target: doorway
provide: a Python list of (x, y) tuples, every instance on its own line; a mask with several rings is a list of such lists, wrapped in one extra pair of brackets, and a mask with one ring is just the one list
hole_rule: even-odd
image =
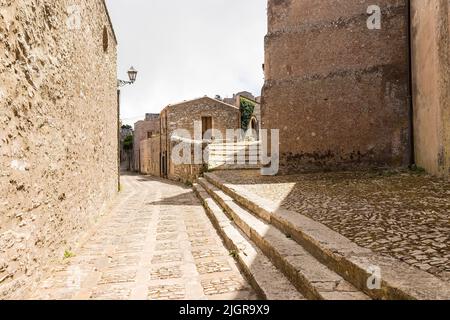
[(212, 135), (212, 131), (213, 127), (212, 122), (212, 117), (202, 117), (202, 136), (204, 140), (210, 140), (213, 138)]
[(161, 177), (166, 178), (167, 178), (168, 174), (167, 169), (167, 152), (163, 152), (161, 155)]

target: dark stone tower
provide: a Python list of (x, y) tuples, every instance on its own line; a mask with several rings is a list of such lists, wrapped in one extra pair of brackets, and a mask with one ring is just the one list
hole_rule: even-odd
[(356, 0), (268, 0), (269, 29), (266, 39), (265, 83), (262, 102), (262, 128), (280, 130), (280, 173), (289, 173), (314, 170), (332, 170), (392, 166), (396, 167), (408, 165), (410, 160), (410, 145), (408, 25), (407, 0), (380, 0), (376, 1)]

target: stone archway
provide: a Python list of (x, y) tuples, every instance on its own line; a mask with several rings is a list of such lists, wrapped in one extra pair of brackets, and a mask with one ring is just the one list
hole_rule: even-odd
[(256, 117), (252, 117), (249, 128), (251, 133), (250, 135), (254, 140), (258, 140), (259, 138), (259, 122)]

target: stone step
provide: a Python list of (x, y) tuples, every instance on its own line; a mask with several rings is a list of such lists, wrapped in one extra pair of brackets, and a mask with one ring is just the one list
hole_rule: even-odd
[(199, 179), (199, 183), (224, 210), (235, 223), (246, 235), (252, 242), (256, 244), (278, 269), (282, 271), (295, 287), (307, 298), (313, 300), (368, 300), (369, 297), (355, 288), (341, 277), (318, 261), (301, 246), (296, 242), (273, 226), (252, 214), (240, 206), (230, 197), (221, 190), (208, 182), (204, 179)]
[(228, 153), (222, 152), (209, 152), (208, 155), (210, 157), (216, 156), (225, 157), (229, 157), (227, 156), (234, 157), (241, 156), (241, 157), (245, 156), (248, 157), (250, 156), (257, 157), (261, 154), (258, 152), (254, 152), (256, 153), (250, 152), (241, 153), (235, 152), (226, 152)]
[(227, 154), (225, 155), (232, 154), (250, 154), (248, 153), (259, 154), (260, 152), (261, 151), (254, 149), (209, 149), (208, 152), (208, 154)]
[(219, 163), (238, 164), (256, 164), (260, 163), (260, 159), (255, 158), (251, 157), (242, 158), (230, 157), (212, 157), (208, 158), (208, 163)]
[(260, 145), (263, 143), (259, 142), (255, 142), (244, 141), (240, 142), (214, 142), (208, 145), (211, 146), (245, 146)]
[(238, 165), (256, 165), (260, 164), (260, 161), (256, 159), (237, 159), (229, 158), (223, 159), (216, 158), (212, 159), (208, 159), (208, 164), (219, 164)]
[(208, 154), (226, 155), (230, 155), (247, 154), (260, 154), (260, 152), (256, 150), (210, 150), (209, 149)]
[(210, 150), (233, 150), (252, 149), (261, 149), (261, 146), (257, 144), (253, 145), (209, 145), (208, 148)]
[[(238, 204), (264, 221), (272, 225), (285, 234), (289, 235), (319, 261), (338, 274), (354, 286), (374, 299), (387, 300), (450, 300), (450, 284), (428, 273), (415, 268), (394, 258), (378, 254), (368, 249), (362, 248), (340, 234), (332, 230), (324, 225), (298, 213), (280, 208), (275, 204), (252, 193), (248, 192), (245, 188), (229, 184), (221, 178), (213, 173), (206, 173), (205, 177), (208, 182), (220, 189)], [(373, 278), (376, 273), (381, 279), (380, 288), (369, 288), (368, 281)]]
[(213, 224), (224, 241), (231, 254), (236, 260), (241, 270), (261, 298), (271, 300), (306, 300), (296, 289), (259, 249), (254, 245), (249, 240), (225, 214), (223, 211), (204, 189), (201, 185), (194, 184), (194, 190), (203, 203), (207, 213)]
[(224, 162), (209, 162), (208, 165), (208, 169), (213, 171), (228, 170), (256, 170), (261, 168), (261, 164), (248, 164), (250, 163), (244, 164), (227, 164)]

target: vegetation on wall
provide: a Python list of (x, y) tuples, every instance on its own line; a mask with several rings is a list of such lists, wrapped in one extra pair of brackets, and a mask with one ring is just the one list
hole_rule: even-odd
[(241, 121), (241, 128), (245, 131), (247, 131), (255, 108), (255, 103), (250, 100), (241, 97), (240, 101)]
[(133, 135), (128, 135), (124, 140), (123, 144), (123, 148), (126, 153), (127, 153), (128, 163), (128, 169), (130, 172), (131, 168), (131, 162), (132, 156), (131, 156), (133, 149)]

